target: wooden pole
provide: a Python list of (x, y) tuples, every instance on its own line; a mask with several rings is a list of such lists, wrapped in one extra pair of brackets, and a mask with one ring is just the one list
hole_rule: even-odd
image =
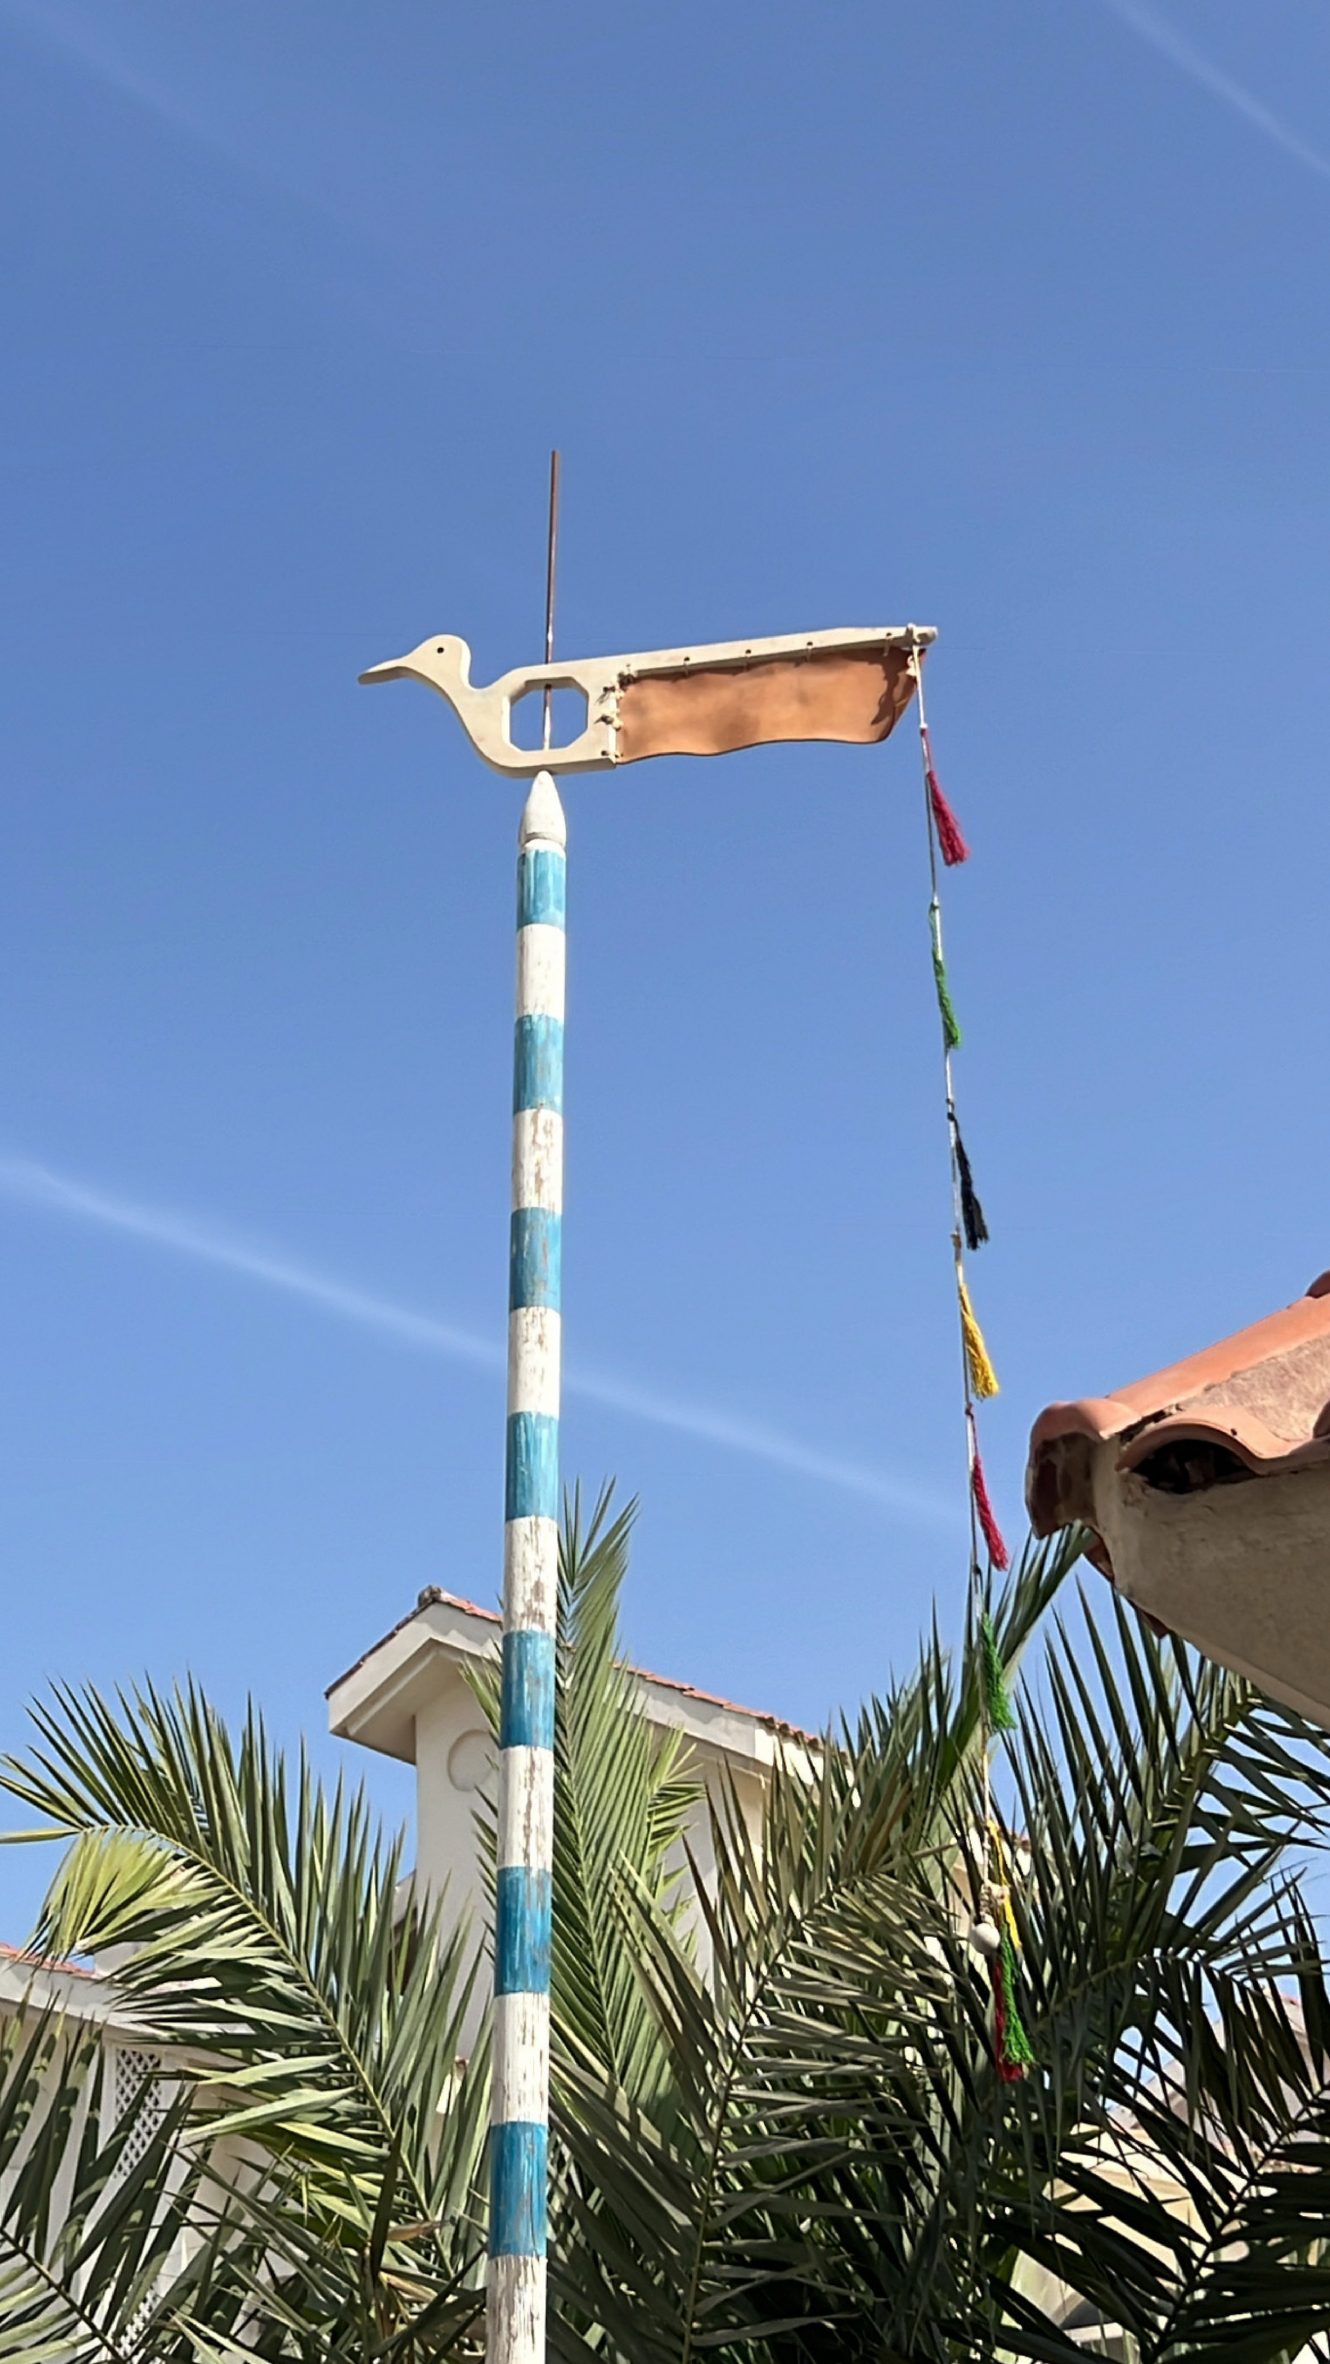
[[(566, 825), (554, 778), (544, 770), (534, 779), (519, 830), (502, 1666), (500, 1733), (487, 2353), (490, 2364), (545, 2364), (548, 2125), (555, 1639), (558, 1581)], [(558, 479), (558, 453), (552, 455), (546, 605), (546, 649), (552, 646)], [(546, 692), (545, 744), (551, 732)]]

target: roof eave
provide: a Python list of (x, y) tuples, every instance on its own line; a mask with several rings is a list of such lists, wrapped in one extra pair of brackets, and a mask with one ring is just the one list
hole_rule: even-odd
[[(423, 1704), (435, 1694), (443, 1670), (478, 1666), (495, 1657), (500, 1622), (494, 1613), (431, 1587), (420, 1595), (416, 1608), (327, 1690), (330, 1732), (408, 1763), (416, 1762), (415, 1719)], [(810, 1760), (818, 1745), (815, 1738), (711, 1695), (638, 1670), (645, 1711), (654, 1724), (680, 1732), (702, 1750), (737, 1765), (765, 1770), (784, 1754)]]

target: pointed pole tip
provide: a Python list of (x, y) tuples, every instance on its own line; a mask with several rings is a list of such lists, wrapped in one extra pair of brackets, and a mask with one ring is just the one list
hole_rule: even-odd
[(519, 832), (519, 846), (524, 847), (536, 840), (561, 846), (566, 846), (566, 819), (553, 776), (543, 769), (535, 775), (522, 816)]

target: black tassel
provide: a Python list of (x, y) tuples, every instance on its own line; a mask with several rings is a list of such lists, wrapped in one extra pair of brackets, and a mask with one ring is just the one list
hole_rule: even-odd
[(967, 1248), (975, 1253), (990, 1237), (982, 1206), (975, 1189), (970, 1163), (953, 1109), (950, 1114), (963, 1226)]

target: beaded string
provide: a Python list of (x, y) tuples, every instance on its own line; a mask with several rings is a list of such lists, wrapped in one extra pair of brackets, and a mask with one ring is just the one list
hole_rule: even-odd
[(993, 2042), (999, 2076), (1010, 2083), (1024, 2078), (1035, 2058), (1020, 2017), (1016, 1988), (1019, 1936), (1011, 1901), (1005, 1840), (992, 1806), (990, 1762), (994, 1736), (1016, 1725), (998, 1644), (987, 1607), (988, 1577), (1009, 1567), (1009, 1555), (989, 1495), (981, 1454), (976, 1405), (998, 1394), (999, 1383), (970, 1295), (965, 1261), (988, 1241), (989, 1232), (958, 1120), (952, 1058), (962, 1045), (962, 1034), (946, 968), (940, 893), (941, 872), (967, 860), (970, 850), (938, 778), (925, 708), (922, 643), (913, 645), (909, 662), (916, 690), (930, 882), (929, 939), (941, 1037), (944, 1094), (953, 1203), (952, 1247), (959, 1331), (970, 1534), (969, 1613), (972, 1633), (979, 1649), (984, 1868), (980, 1915), (971, 1928), (971, 1940), (987, 1959), (993, 1993)]

